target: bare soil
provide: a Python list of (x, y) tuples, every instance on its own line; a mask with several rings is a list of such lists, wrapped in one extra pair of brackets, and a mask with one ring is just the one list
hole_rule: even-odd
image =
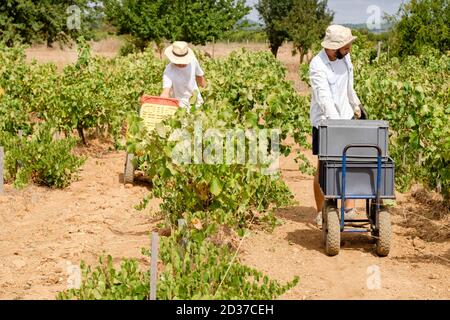
[[(434, 214), (433, 207), (418, 201), (409, 194), (397, 194), (396, 206), (391, 209), (393, 229), (393, 245), (389, 257), (381, 258), (375, 255), (374, 242), (366, 235), (355, 235), (343, 234), (341, 241), (341, 250), (338, 256), (330, 257), (325, 255), (322, 243), (322, 233), (313, 222), (316, 215), (312, 184), (312, 177), (302, 175), (298, 171), (292, 155), (281, 163), (283, 178), (299, 203), (297, 207), (280, 210), (277, 216), (283, 221), (283, 225), (276, 228), (273, 234), (254, 232), (243, 244), (242, 259), (246, 264), (265, 272), (274, 278), (286, 281), (298, 274), (300, 281), (299, 285), (284, 295), (282, 299), (450, 299), (450, 222), (449, 215), (442, 216)], [(373, 286), (374, 270), (379, 270), (379, 286)], [(357, 203), (360, 213), (364, 213), (364, 202)], [(308, 152), (309, 159), (313, 161), (313, 156)]]
[[(391, 209), (393, 226), (393, 247), (388, 258), (379, 258), (373, 252), (374, 243), (366, 235), (343, 235), (341, 253), (335, 257), (326, 257), (321, 241), (321, 231), (313, 224), (316, 213), (313, 196), (312, 177), (301, 174), (292, 155), (282, 159), (281, 166), (283, 176), (299, 205), (277, 211), (277, 215), (282, 223), (273, 233), (254, 230), (249, 237), (244, 239), (239, 256), (243, 262), (266, 273), (275, 279), (287, 281), (298, 275), (300, 283), (281, 298), (288, 299), (450, 299), (450, 227), (448, 211), (437, 196), (417, 188), (407, 194), (398, 193), (395, 206)], [(99, 254), (112, 254), (115, 264), (125, 257), (136, 257), (146, 266), (147, 262), (141, 254), (141, 249), (150, 245), (149, 234), (160, 220), (154, 213), (158, 211), (159, 200), (152, 201), (149, 208), (142, 213), (134, 208), (148, 192), (150, 185), (144, 181), (131, 186), (122, 183), (125, 152), (108, 151), (109, 144), (91, 141), (89, 149), (79, 149), (89, 157), (80, 172), (78, 180), (65, 190), (54, 190), (33, 185), (19, 191), (6, 184), (4, 195), (0, 195), (0, 299), (54, 299), (58, 292), (67, 288), (70, 265), (78, 265), (82, 259), (89, 264), (97, 264)], [(37, 47), (27, 51), (29, 58), (34, 57), (41, 61), (56, 61), (62, 66), (75, 60), (72, 51)], [(298, 64), (298, 57), (291, 58), (289, 48), (283, 47), (279, 57), (286, 65), (299, 91), (305, 91), (306, 86), (294, 78)], [(119, 46), (114, 42), (108, 42), (108, 48), (103, 51), (101, 42), (95, 52), (113, 56)], [(240, 45), (231, 46), (216, 44), (214, 54), (225, 54)], [(379, 270), (380, 287), (372, 287), (374, 270)], [(314, 164), (315, 158), (307, 151), (307, 155)], [(259, 45), (255, 45), (255, 50), (263, 50)]]

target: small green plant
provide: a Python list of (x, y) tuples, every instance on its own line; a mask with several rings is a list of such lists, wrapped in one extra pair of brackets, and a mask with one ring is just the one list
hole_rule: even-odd
[(10, 134), (4, 132), (0, 134), (0, 144), (4, 146), (5, 150), (5, 172), (7, 180), (13, 180), (15, 187), (22, 187), (26, 185), (31, 181), (46, 186), (58, 188), (63, 188), (68, 186), (73, 179), (79, 167), (83, 164), (85, 159), (75, 155), (71, 152), (78, 141), (74, 138), (66, 138), (59, 140), (53, 140), (53, 131), (46, 126), (40, 126), (32, 135), (20, 137)]
[(74, 299), (83, 300), (145, 300), (149, 293), (149, 280), (148, 273), (140, 271), (137, 261), (132, 259), (126, 259), (121, 262), (120, 268), (116, 270), (113, 265), (111, 256), (107, 256), (106, 261), (104, 257), (99, 257), (99, 265), (93, 270), (82, 261), (80, 267), (83, 280), (79, 289), (71, 289), (61, 292), (57, 295), (57, 299), (64, 300)]
[[(298, 284), (298, 277), (283, 285), (277, 281), (271, 280), (260, 272), (254, 269), (241, 264), (235, 257), (234, 252), (227, 247), (217, 246), (211, 242), (207, 238), (201, 239), (201, 235), (196, 241), (188, 241), (198, 236), (199, 231), (195, 229), (189, 232), (181, 233), (162, 239), (162, 246), (161, 259), (166, 267), (159, 278), (158, 293), (158, 299), (205, 299), (232, 300), (236, 299), (255, 300), (265, 300), (274, 299)], [(187, 239), (185, 246), (182, 241), (183, 238)]]
[[(157, 299), (162, 300), (195, 299), (214, 299), (218, 300), (227, 299), (263, 300), (274, 299), (283, 294), (298, 284), (298, 277), (283, 285), (276, 281), (270, 279), (259, 271), (243, 265), (235, 258), (234, 252), (227, 247), (217, 246), (208, 240), (203, 232), (189, 231), (178, 232), (167, 238), (163, 238), (160, 245), (161, 249), (160, 258), (163, 265), (163, 270), (159, 275), (157, 286)], [(122, 260), (120, 268), (114, 269), (112, 259), (109, 255), (107, 261), (100, 257), (100, 264), (93, 270), (83, 262), (81, 266), (83, 279), (80, 288), (67, 290), (58, 294), (57, 299), (97, 300), (101, 299), (128, 300), (140, 300), (147, 299), (149, 295), (149, 272), (140, 270), (136, 260), (130, 259)]]

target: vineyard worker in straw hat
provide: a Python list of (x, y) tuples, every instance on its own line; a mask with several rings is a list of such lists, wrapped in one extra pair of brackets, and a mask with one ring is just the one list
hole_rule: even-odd
[[(353, 87), (354, 78), (353, 71), (353, 66), (350, 57), (351, 46), (357, 37), (353, 36), (350, 29), (339, 25), (332, 25), (327, 28), (325, 38), (321, 44), (323, 48), (311, 61), (309, 73), (310, 77), (312, 92), (310, 114), (310, 118), (313, 128), (313, 154), (317, 156), (319, 151), (318, 130), (319, 123), (323, 120), (328, 119), (347, 119), (360, 118), (363, 109), (360, 101)], [(324, 197), (320, 188), (319, 181), (319, 174), (317, 171), (314, 181), (314, 192), (317, 210), (316, 224), (320, 227), (322, 226), (322, 215), (321, 213), (324, 202)], [(346, 218), (351, 219), (357, 218), (354, 199), (346, 201)]]
[(194, 92), (197, 94), (196, 107), (202, 104), (203, 100), (199, 90), (199, 86), (204, 88), (206, 84), (203, 71), (198, 62), (193, 51), (189, 48), (187, 43), (182, 41), (176, 41), (165, 50), (165, 56), (169, 59), (170, 63), (166, 67), (163, 76), (163, 90), (161, 94), (161, 97), (169, 98), (172, 90), (173, 97), (178, 99), (181, 107), (190, 108), (190, 99)]

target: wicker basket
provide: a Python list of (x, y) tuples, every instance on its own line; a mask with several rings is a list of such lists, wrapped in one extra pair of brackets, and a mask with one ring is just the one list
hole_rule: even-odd
[(166, 98), (149, 96), (143, 96), (141, 99), (140, 117), (142, 118), (147, 129), (150, 131), (154, 129), (156, 125), (166, 118), (171, 116), (177, 111), (179, 107), (177, 99)]

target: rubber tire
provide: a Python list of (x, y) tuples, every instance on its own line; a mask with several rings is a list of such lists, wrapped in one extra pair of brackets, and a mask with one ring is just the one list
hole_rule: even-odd
[(327, 238), (326, 231), (326, 226), (325, 228), (327, 218), (326, 216), (326, 212), (330, 210), (336, 209), (337, 210), (335, 205), (330, 201), (329, 200), (325, 200), (322, 209), (322, 224), (321, 228), (322, 232), (322, 243), (324, 247), (326, 244), (326, 236)]
[(326, 246), (327, 233), (326, 230), (327, 230), (326, 225), (326, 219), (327, 221), (326, 214), (327, 209), (328, 211), (326, 204), (325, 204), (322, 210), (322, 228), (321, 226), (322, 234), (322, 242), (323, 246)]
[(391, 244), (391, 220), (389, 212), (384, 210), (379, 212), (378, 216), (379, 222), (378, 236), (376, 242), (376, 251), (377, 255), (381, 257), (385, 257), (389, 255)]
[(334, 208), (328, 208), (326, 214), (325, 220), (323, 225), (325, 242), (325, 251), (328, 256), (334, 256), (338, 254), (340, 249), (341, 237), (340, 224), (338, 214), (338, 210)]
[(134, 157), (134, 155), (132, 154), (128, 154), (127, 152), (125, 161), (124, 178), (124, 184), (133, 183), (134, 181), (134, 177), (135, 169), (133, 165), (132, 160)]

